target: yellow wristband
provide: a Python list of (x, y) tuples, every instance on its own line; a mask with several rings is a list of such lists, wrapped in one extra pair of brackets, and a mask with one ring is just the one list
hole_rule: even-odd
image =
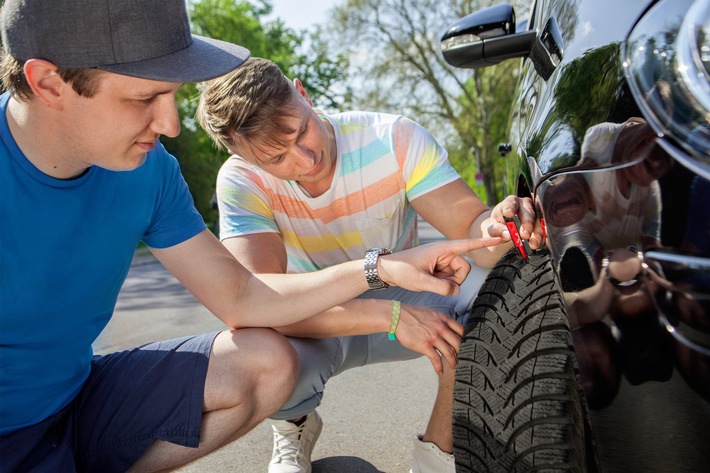
[(390, 326), (388, 335), (390, 340), (396, 340), (395, 332), (397, 328), (399, 322), (401, 309), (401, 302), (393, 299), (392, 304), (392, 309)]

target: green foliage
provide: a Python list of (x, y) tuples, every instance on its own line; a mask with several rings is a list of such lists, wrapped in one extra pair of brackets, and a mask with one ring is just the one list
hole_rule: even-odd
[[(447, 27), (460, 18), (497, 2), (481, 0), (348, 0), (334, 10), (336, 25), (332, 30), (338, 34), (330, 42), (350, 58), (353, 66), (353, 77), (359, 88), (352, 98), (355, 108), (405, 114), (428, 128), (448, 149), (452, 163), (466, 181), (489, 204), (495, 204), (501, 197), (501, 179), (504, 167), (498, 152), (498, 143), (507, 142), (506, 131), (517, 74), (518, 61), (508, 61), (498, 66), (474, 71), (453, 68), (444, 61), (439, 44), (441, 34)], [(483, 185), (476, 183), (476, 174), (483, 173)], [(518, 8), (519, 18), (525, 13), (525, 8)]]
[[(614, 121), (614, 117), (608, 116), (609, 110), (616, 109), (612, 105), (622, 100), (617, 94), (623, 79), (619, 74), (617, 65), (620, 60), (620, 44), (613, 43), (604, 47), (593, 50), (562, 66), (555, 86), (553, 106), (546, 117), (540, 129), (534, 134), (528, 137), (525, 146), (527, 156), (546, 156), (552, 168), (575, 165), (579, 158), (581, 145), (586, 131), (591, 124), (607, 121)], [(568, 140), (575, 152), (569, 152), (570, 148), (558, 146), (559, 140)], [(594, 74), (588, 73), (595, 70)]]
[[(597, 123), (606, 121), (610, 103), (615, 103), (618, 99), (616, 92), (619, 88), (623, 78), (619, 76), (617, 64), (620, 60), (620, 45), (616, 42), (602, 48), (598, 48), (576, 59), (564, 68), (555, 91), (556, 102), (555, 111), (560, 121), (568, 124), (580, 141), (586, 130), (590, 121)], [(598, 71), (592, 75), (587, 71)]]
[[(450, 150), (456, 150), (460, 153), (465, 151), (461, 146), (470, 146), (469, 153), (471, 157), (467, 163), (454, 163), (456, 168), (472, 188), (491, 205), (499, 201), (503, 197), (502, 180), (505, 169), (505, 162), (498, 152), (498, 144), (508, 142), (509, 117), (517, 78), (518, 62), (508, 61), (495, 66), (477, 70), (462, 86), (462, 93), (457, 99), (459, 113), (456, 129), (466, 136), (466, 140), (458, 140), (448, 146)], [(475, 177), (479, 172), (484, 177), (482, 185), (475, 182)]]

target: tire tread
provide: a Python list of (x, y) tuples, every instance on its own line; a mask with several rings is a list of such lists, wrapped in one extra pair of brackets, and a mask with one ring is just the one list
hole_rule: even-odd
[(454, 451), (458, 472), (522, 472), (543, 471), (550, 472), (585, 471), (585, 421), (586, 411), (563, 300), (549, 254), (546, 250), (536, 252), (526, 264), (514, 249), (505, 255), (488, 276), (471, 310), (461, 346), (456, 374), (453, 415)]

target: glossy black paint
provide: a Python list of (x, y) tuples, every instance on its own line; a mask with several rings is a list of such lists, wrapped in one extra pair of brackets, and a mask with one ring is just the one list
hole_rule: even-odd
[[(528, 48), (517, 49), (522, 71), (511, 121), (506, 179), (507, 193), (532, 196), (547, 233), (547, 244), (555, 260), (593, 426), (593, 432), (604, 472), (647, 472), (710, 471), (710, 275), (710, 120), (679, 76), (677, 38), (689, 10), (707, 8), (707, 0), (539, 0), (532, 6), (527, 31), (502, 33), (495, 39), (503, 50), (524, 38)], [(473, 48), (457, 52), (456, 67), (481, 67), (510, 58)], [(694, 78), (700, 77), (699, 87), (704, 90), (707, 65)], [(475, 25), (457, 25), (458, 30), (475, 30)]]

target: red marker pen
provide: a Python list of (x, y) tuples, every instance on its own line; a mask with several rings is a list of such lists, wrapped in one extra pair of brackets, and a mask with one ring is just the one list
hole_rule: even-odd
[(520, 222), (518, 217), (516, 214), (513, 218), (504, 217), (504, 218), (510, 234), (513, 243), (519, 251), (522, 257), (526, 262), (529, 261), (529, 255), (531, 254), (531, 250), (529, 246), (528, 241), (522, 238), (519, 230), (520, 226)]

